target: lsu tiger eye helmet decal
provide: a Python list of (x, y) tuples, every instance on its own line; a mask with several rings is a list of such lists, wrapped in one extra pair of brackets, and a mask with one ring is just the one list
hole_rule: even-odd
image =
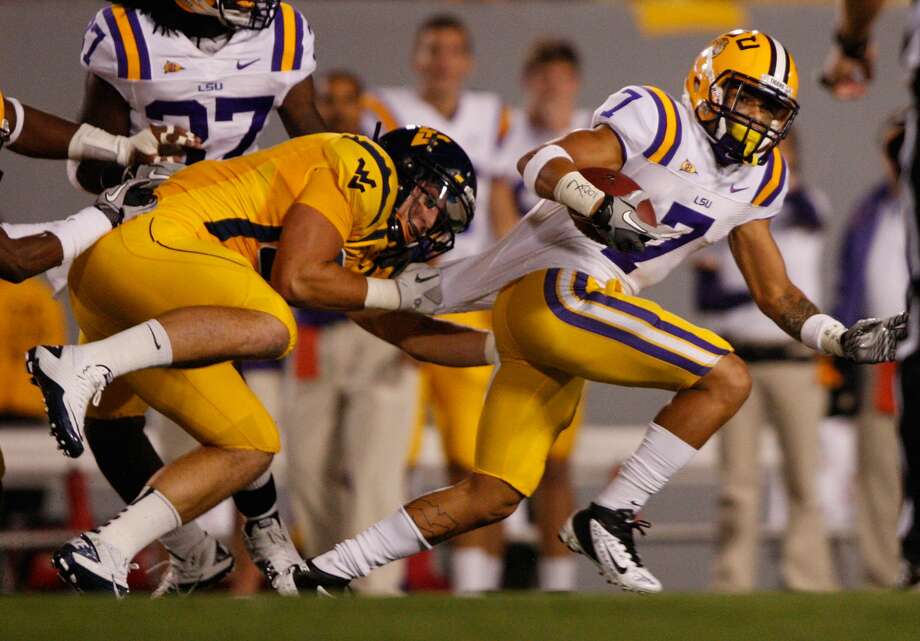
[(707, 133), (719, 161), (724, 164), (743, 163), (755, 165), (765, 163), (770, 152), (786, 135), (800, 108), (796, 100), (799, 84), (798, 71), (791, 55), (777, 39), (756, 30), (736, 30), (717, 36), (697, 57), (686, 79), (685, 91), (696, 117)]
[(190, 13), (219, 18), (227, 27), (235, 29), (243, 29), (262, 30), (269, 26), (273, 20), (280, 4), (280, 0), (175, 0), (176, 4), (182, 9)]

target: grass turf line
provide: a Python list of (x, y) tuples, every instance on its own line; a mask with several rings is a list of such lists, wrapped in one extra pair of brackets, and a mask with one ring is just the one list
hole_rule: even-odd
[(626, 595), (498, 595), (475, 599), (434, 596), (382, 599), (286, 599), (270, 596), (247, 599), (206, 596), (152, 602), (139, 595), (119, 603), (108, 597), (18, 596), (0, 597), (0, 641), (160, 641), (285, 641), (289, 640), (334, 641), (567, 641), (619, 639), (626, 641), (863, 641), (906, 641), (920, 638), (920, 594), (875, 592), (809, 595), (765, 593), (744, 596), (672, 594), (649, 597)]

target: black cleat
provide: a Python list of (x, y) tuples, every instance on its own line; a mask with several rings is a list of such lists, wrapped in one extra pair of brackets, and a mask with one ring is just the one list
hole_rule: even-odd
[(60, 578), (78, 592), (110, 592), (120, 599), (128, 594), (127, 574), (132, 567), (127, 558), (116, 548), (104, 542), (94, 532), (88, 532), (67, 542), (52, 555), (52, 565), (58, 572)]
[(302, 590), (309, 594), (314, 594), (318, 596), (332, 597), (346, 592), (350, 583), (349, 579), (333, 575), (320, 569), (314, 564), (312, 559), (305, 560), (305, 565), (296, 566), (292, 569), (294, 580), (298, 590)]
[(73, 458), (79, 457), (84, 452), (84, 440), (82, 432), (87, 408), (90, 402), (97, 404), (106, 385), (112, 381), (111, 371), (105, 365), (81, 363), (74, 346), (52, 346), (42, 345), (31, 348), (26, 355), (26, 368), (31, 377), (31, 382), (41, 390), (50, 424), (50, 433), (66, 456)]
[(661, 592), (662, 585), (643, 564), (636, 551), (633, 531), (638, 530), (644, 534), (644, 529), (651, 527), (647, 521), (635, 520), (633, 511), (628, 509), (613, 510), (591, 503), (589, 507), (573, 514), (560, 529), (559, 538), (572, 551), (587, 556), (598, 566), (600, 573), (610, 583), (619, 586), (625, 590), (646, 593)]

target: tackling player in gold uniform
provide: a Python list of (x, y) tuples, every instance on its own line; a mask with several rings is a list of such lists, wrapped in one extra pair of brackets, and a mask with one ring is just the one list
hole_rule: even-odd
[[(390, 274), (412, 261), (426, 260), (452, 247), (454, 235), (467, 227), (473, 215), (476, 178), (466, 154), (453, 141), (433, 129), (412, 127), (388, 133), (378, 144), (357, 135), (321, 134), (295, 139), (259, 153), (224, 161), (205, 161), (185, 169), (158, 189), (159, 206), (105, 237), (73, 264), (69, 281), (75, 316), (90, 342), (82, 346), (38, 347), (29, 352), (29, 368), (44, 394), (52, 425), (66, 453), (79, 456), (83, 447), (80, 431), (90, 399), (99, 402), (99, 413), (113, 417), (147, 403), (183, 426), (203, 446), (160, 470), (137, 499), (97, 533), (87, 533), (63, 546), (54, 557), (59, 572), (79, 590), (102, 589), (124, 594), (129, 560), (147, 543), (205, 511), (263, 474), (280, 445), (274, 422), (229, 362), (234, 359), (281, 358), (293, 347), (297, 330), (288, 304), (352, 311), (368, 308), (409, 310), (422, 306), (429, 283), (421, 278), (414, 287), (363, 274)], [(399, 313), (360, 321), (418, 358), (462, 366), (484, 364), (487, 334), (413, 315)]]

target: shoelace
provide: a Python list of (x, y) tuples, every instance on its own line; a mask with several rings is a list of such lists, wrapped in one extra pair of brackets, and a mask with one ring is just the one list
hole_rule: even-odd
[(94, 364), (86, 366), (80, 374), (80, 376), (94, 391), (91, 401), (93, 406), (98, 406), (101, 401), (102, 394), (106, 386), (112, 382), (113, 378), (111, 371), (107, 367), (100, 365)]
[(646, 536), (646, 530), (651, 528), (651, 523), (643, 519), (626, 518), (622, 523), (623, 535), (623, 543), (628, 553), (634, 562), (639, 567), (645, 567), (640, 559), (636, 550), (634, 541), (633, 530), (637, 530), (642, 536)]

